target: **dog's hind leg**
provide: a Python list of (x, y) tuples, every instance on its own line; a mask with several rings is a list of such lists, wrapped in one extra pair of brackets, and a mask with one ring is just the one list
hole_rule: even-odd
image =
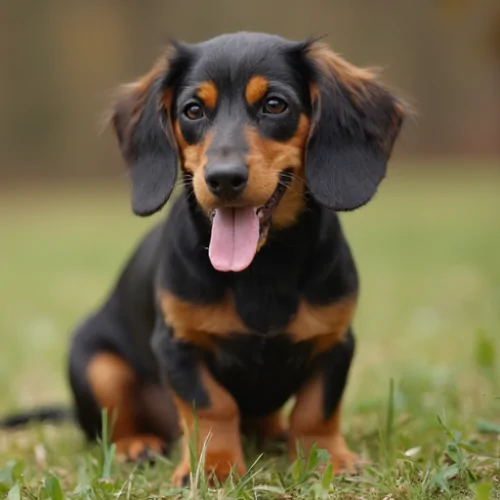
[(102, 409), (106, 409), (112, 426), (111, 439), (116, 445), (117, 457), (122, 460), (138, 460), (150, 457), (150, 453), (165, 453), (168, 443), (177, 435), (177, 423), (172, 411), (172, 406), (163, 392), (163, 398), (157, 398), (160, 392), (153, 382), (143, 380), (132, 365), (119, 353), (118, 346), (119, 342), (113, 342), (121, 332), (119, 324), (108, 314), (100, 312), (82, 325), (74, 335), (69, 358), (70, 383), (73, 393), (76, 410), (76, 416), (87, 437), (92, 440), (101, 435), (102, 422), (101, 415)]

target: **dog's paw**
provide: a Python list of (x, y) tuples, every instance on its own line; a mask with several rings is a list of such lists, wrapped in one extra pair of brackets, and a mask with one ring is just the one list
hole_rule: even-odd
[(366, 464), (357, 454), (348, 449), (346, 445), (342, 445), (332, 449), (328, 450), (331, 456), (330, 460), (333, 466), (333, 472), (337, 475), (343, 474), (350, 475), (354, 475), (360, 473)]
[(177, 466), (171, 478), (172, 484), (176, 487), (185, 487), (189, 485), (190, 475), (190, 467), (189, 462), (183, 461)]
[[(205, 468), (204, 473), (212, 487), (216, 484), (215, 478), (219, 484), (223, 484), (228, 478), (233, 470), (240, 478), (244, 475), (246, 470), (242, 457), (233, 456), (229, 453), (219, 454), (211, 454), (207, 453), (205, 460)], [(188, 460), (183, 460), (175, 470), (171, 479), (174, 486), (180, 487), (189, 485), (191, 471)]]
[[(301, 441), (306, 453), (314, 446), (318, 449), (323, 449), (329, 454), (333, 472), (336, 475), (354, 475), (359, 474), (368, 463), (368, 461), (362, 459), (355, 453), (349, 449), (343, 437), (339, 433), (338, 435), (325, 437), (323, 436), (302, 436)], [(291, 439), (289, 442), (290, 457), (293, 461), (297, 459), (296, 448), (296, 440)], [(322, 463), (319, 467), (320, 470), (325, 468), (326, 464)]]
[(146, 434), (137, 435), (127, 436), (116, 441), (116, 456), (119, 461), (123, 462), (130, 461), (134, 462), (147, 461), (151, 461), (154, 459), (154, 455), (166, 454), (167, 450), (166, 443), (160, 438), (154, 435)]

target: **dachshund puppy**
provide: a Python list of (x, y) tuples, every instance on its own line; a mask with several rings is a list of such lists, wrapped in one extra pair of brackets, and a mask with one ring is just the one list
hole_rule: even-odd
[[(342, 398), (354, 352), (353, 320), (358, 294), (358, 274), (336, 212), (358, 209), (373, 197), (386, 172), (387, 163), (406, 112), (405, 104), (379, 83), (371, 72), (352, 66), (317, 40), (294, 42), (269, 34), (241, 33), (223, 35), (199, 44), (174, 42), (146, 76), (120, 89), (110, 117), (130, 177), (133, 212), (141, 217), (153, 214), (166, 205), (178, 178), (182, 188), (163, 221), (141, 241), (104, 305), (81, 325), (74, 335), (70, 355), (70, 377), (79, 422), (90, 439), (99, 434), (103, 407), (116, 414), (112, 437), (121, 458), (137, 460), (152, 452), (166, 451), (181, 430), (184, 434), (181, 460), (173, 476), (174, 484), (183, 484), (190, 473), (189, 447), (196, 421), (199, 450), (209, 435), (204, 466), (222, 482), (232, 469), (243, 475), (246, 465), (241, 443), (242, 432), (254, 432), (263, 440), (288, 439), (292, 459), (299, 441), (306, 451), (314, 444), (329, 451), (335, 472), (353, 470), (355, 455), (348, 449), (341, 433)], [(295, 402), (287, 423), (281, 413), (284, 404), (294, 396)]]

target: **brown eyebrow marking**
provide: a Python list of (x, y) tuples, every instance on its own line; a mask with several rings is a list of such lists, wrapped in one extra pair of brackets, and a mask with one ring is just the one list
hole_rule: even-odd
[(217, 101), (218, 95), (218, 91), (216, 85), (211, 81), (205, 81), (200, 84), (197, 91), (197, 95), (204, 103), (207, 107), (211, 109), (215, 108)]
[(254, 104), (264, 97), (269, 87), (269, 81), (263, 76), (258, 75), (252, 77), (249, 81), (246, 87), (245, 92), (245, 98), (249, 104)]

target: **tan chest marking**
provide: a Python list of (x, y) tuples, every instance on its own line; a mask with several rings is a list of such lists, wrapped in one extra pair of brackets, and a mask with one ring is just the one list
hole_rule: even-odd
[(228, 296), (220, 303), (208, 305), (200, 305), (181, 300), (169, 292), (164, 290), (159, 292), (159, 302), (166, 323), (173, 327), (176, 338), (185, 340), (200, 345), (206, 346), (211, 345), (210, 336), (225, 336), (234, 333), (249, 333), (247, 329), (239, 317), (235, 309), (232, 297)]
[(292, 338), (297, 342), (310, 340), (315, 341), (315, 345), (314, 354), (318, 354), (328, 349), (341, 340), (342, 340), (353, 320), (357, 302), (357, 296), (351, 296), (325, 306), (314, 306), (304, 301), (300, 303), (298, 313), (288, 326), (287, 331)]
[[(205, 346), (211, 345), (210, 336), (225, 336), (237, 333), (251, 333), (244, 324), (236, 311), (233, 298), (229, 295), (220, 303), (208, 305), (200, 305), (181, 300), (168, 291), (163, 290), (158, 293), (159, 303), (166, 323), (174, 328), (176, 338), (181, 339)], [(291, 322), (284, 329), (295, 342), (316, 340), (317, 348), (320, 352), (342, 339), (346, 333), (353, 319), (357, 301), (356, 297), (352, 296), (326, 306), (314, 306), (304, 301), (301, 302), (297, 313)]]

